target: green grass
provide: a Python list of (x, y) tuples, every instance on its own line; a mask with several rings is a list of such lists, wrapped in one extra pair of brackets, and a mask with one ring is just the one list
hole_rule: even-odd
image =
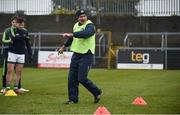
[[(67, 100), (67, 76), (68, 70), (62, 69), (43, 69), (31, 68), (27, 68), (23, 70), (22, 83), (24, 88), (30, 89), (30, 92), (16, 97), (10, 97), (0, 96), (0, 114), (21, 113), (27, 113), (32, 114), (39, 113), (44, 114), (42, 113), (55, 114), (53, 113), (62, 114), (93, 114), (99, 105), (103, 105), (113, 114), (159, 114), (180, 113), (180, 70), (170, 70), (166, 71), (150, 70), (116, 70), (96, 69), (92, 69), (89, 74), (89, 78), (97, 85), (102, 88), (103, 94), (99, 104), (93, 104), (93, 97), (85, 88), (80, 85), (80, 92), (79, 99), (80, 99), (78, 104), (70, 105), (63, 105), (62, 103)], [(136, 106), (131, 104), (134, 99), (141, 95), (148, 104), (147, 106)]]

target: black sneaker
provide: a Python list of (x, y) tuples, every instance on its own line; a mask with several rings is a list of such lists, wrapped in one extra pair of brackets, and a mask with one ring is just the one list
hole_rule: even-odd
[(95, 104), (99, 102), (101, 98), (102, 91), (100, 89), (100, 93), (96, 96), (94, 98), (94, 102)]
[(79, 102), (77, 101), (75, 101), (69, 100), (63, 103), (64, 104), (68, 104), (66, 105), (71, 104), (75, 104)]

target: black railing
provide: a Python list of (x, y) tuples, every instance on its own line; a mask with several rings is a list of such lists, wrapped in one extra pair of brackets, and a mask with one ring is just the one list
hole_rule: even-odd
[(78, 9), (83, 8), (89, 11), (89, 12), (92, 16), (95, 15), (108, 15), (129, 16), (180, 16), (180, 0), (0, 0), (0, 12), (3, 13), (16, 13), (17, 11), (28, 15), (39, 15), (60, 14), (74, 14)]

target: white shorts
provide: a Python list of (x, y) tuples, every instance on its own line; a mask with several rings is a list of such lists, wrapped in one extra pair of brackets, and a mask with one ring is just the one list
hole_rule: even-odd
[(7, 62), (13, 63), (17, 63), (24, 64), (25, 62), (25, 54), (17, 54), (9, 52), (8, 51), (8, 55)]

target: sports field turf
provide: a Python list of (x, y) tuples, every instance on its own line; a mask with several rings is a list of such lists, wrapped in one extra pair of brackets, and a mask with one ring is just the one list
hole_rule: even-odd
[[(39, 113), (43, 114), (44, 113), (52, 114), (56, 113), (61, 114), (93, 114), (99, 105), (103, 105), (113, 114), (159, 114), (180, 113), (180, 70), (170, 70), (166, 71), (154, 70), (118, 70), (96, 69), (92, 69), (89, 74), (89, 78), (100, 87), (102, 88), (103, 94), (99, 104), (93, 104), (93, 97), (85, 88), (80, 85), (79, 103), (71, 105), (63, 105), (62, 103), (67, 100), (67, 76), (68, 70), (64, 69), (43, 69), (31, 68), (27, 68), (23, 70), (22, 83), (24, 88), (30, 89), (30, 92), (16, 97), (10, 97), (0, 96), (0, 114), (11, 113), (24, 113), (22, 114), (31, 113), (29, 114)], [(148, 104), (147, 106), (136, 106), (131, 104), (134, 99), (139, 96), (143, 97)], [(2, 73), (2, 68), (0, 70)]]

